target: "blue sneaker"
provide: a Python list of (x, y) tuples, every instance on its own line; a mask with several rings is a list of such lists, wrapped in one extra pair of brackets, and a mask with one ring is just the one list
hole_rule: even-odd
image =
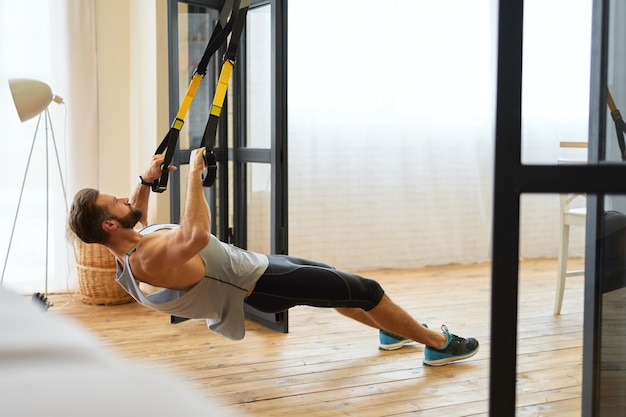
[(405, 345), (412, 342), (412, 340), (387, 332), (381, 329), (379, 332), (379, 349), (384, 350), (390, 351), (399, 349)]
[[(386, 331), (381, 329), (379, 332), (379, 349), (388, 351), (400, 349), (405, 345), (413, 342), (413, 340), (409, 339), (403, 337)], [(426, 324), (421, 325), (427, 328), (429, 327)]]
[(445, 325), (442, 325), (441, 329), (448, 339), (447, 343), (443, 348), (439, 349), (430, 346), (426, 346), (424, 352), (424, 358), (423, 363), (432, 366), (441, 366), (453, 362), (469, 358), (476, 354), (479, 349), (479, 342), (474, 338), (465, 339), (450, 333)]

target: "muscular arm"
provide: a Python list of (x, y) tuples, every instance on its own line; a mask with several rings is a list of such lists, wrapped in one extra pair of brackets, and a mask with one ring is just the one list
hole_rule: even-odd
[[(149, 198), (151, 191), (151, 187), (146, 185), (138, 184), (133, 193), (129, 198), (129, 202), (132, 206), (141, 210), (143, 215), (140, 221), (142, 226), (148, 226), (147, 218)], [(145, 182), (151, 182), (160, 177), (161, 173), (161, 166), (164, 160), (164, 155), (153, 155), (151, 164), (147, 170), (141, 175)], [(175, 167), (171, 166), (169, 168), (170, 171), (176, 169)]]
[(161, 286), (172, 288), (178, 288), (193, 284), (202, 277), (204, 269), (194, 258), (209, 242), (211, 221), (210, 211), (204, 195), (204, 189), (202, 183), (202, 174), (204, 167), (203, 149), (191, 152), (186, 199), (179, 227), (163, 233), (155, 233), (147, 235), (137, 244), (137, 250), (134, 257), (133, 270), (139, 276), (144, 275), (153, 279)]
[(197, 252), (206, 246), (210, 237), (211, 216), (208, 204), (204, 195), (204, 188), (202, 182), (202, 173), (204, 169), (204, 164), (203, 149), (197, 149), (192, 152), (190, 158), (190, 164), (185, 205), (178, 231), (181, 236), (176, 238), (191, 242), (198, 241), (198, 245)]

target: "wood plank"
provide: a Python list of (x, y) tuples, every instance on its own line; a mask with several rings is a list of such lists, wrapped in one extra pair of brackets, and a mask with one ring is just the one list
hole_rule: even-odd
[(560, 147), (565, 148), (585, 148), (589, 147), (587, 142), (577, 141), (561, 141), (560, 143)]

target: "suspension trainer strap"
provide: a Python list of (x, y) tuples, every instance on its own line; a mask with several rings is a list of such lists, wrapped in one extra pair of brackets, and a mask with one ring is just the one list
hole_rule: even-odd
[(211, 187), (214, 183), (216, 178), (217, 168), (216, 158), (213, 152), (216, 143), (217, 129), (219, 120), (226, 95), (230, 78), (236, 61), (237, 50), (239, 45), (239, 41), (245, 25), (246, 17), (250, 4), (250, 0), (241, 0), (240, 6), (236, 21), (232, 31), (228, 48), (223, 58), (223, 62), (212, 104), (208, 121), (202, 138), (201, 147), (205, 147), (205, 164), (206, 168), (203, 174), (203, 183), (204, 187)]
[(626, 130), (626, 124), (623, 119), (620, 112), (617, 108), (615, 104), (610, 92), (607, 88), (607, 100), (608, 106), (611, 112), (611, 116), (614, 122), (617, 136), (618, 144), (620, 148), (622, 161), (626, 161), (626, 145), (624, 137)]
[(226, 0), (226, 1), (220, 13), (219, 19), (209, 41), (202, 57), (192, 76), (192, 78), (182, 103), (174, 120), (167, 134), (155, 151), (155, 155), (161, 154), (165, 152), (164, 161), (161, 167), (161, 177), (152, 183), (152, 191), (161, 193), (166, 190), (169, 177), (169, 167), (171, 163), (176, 149), (179, 136), (187, 113), (199, 86), (206, 73), (210, 59), (224, 42), (226, 41), (236, 21), (239, 7), (239, 0)]

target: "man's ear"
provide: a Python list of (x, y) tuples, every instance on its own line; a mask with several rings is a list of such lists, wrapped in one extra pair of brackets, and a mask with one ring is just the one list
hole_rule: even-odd
[(102, 224), (102, 229), (107, 232), (111, 232), (115, 230), (117, 227), (117, 223), (111, 220), (104, 220)]

